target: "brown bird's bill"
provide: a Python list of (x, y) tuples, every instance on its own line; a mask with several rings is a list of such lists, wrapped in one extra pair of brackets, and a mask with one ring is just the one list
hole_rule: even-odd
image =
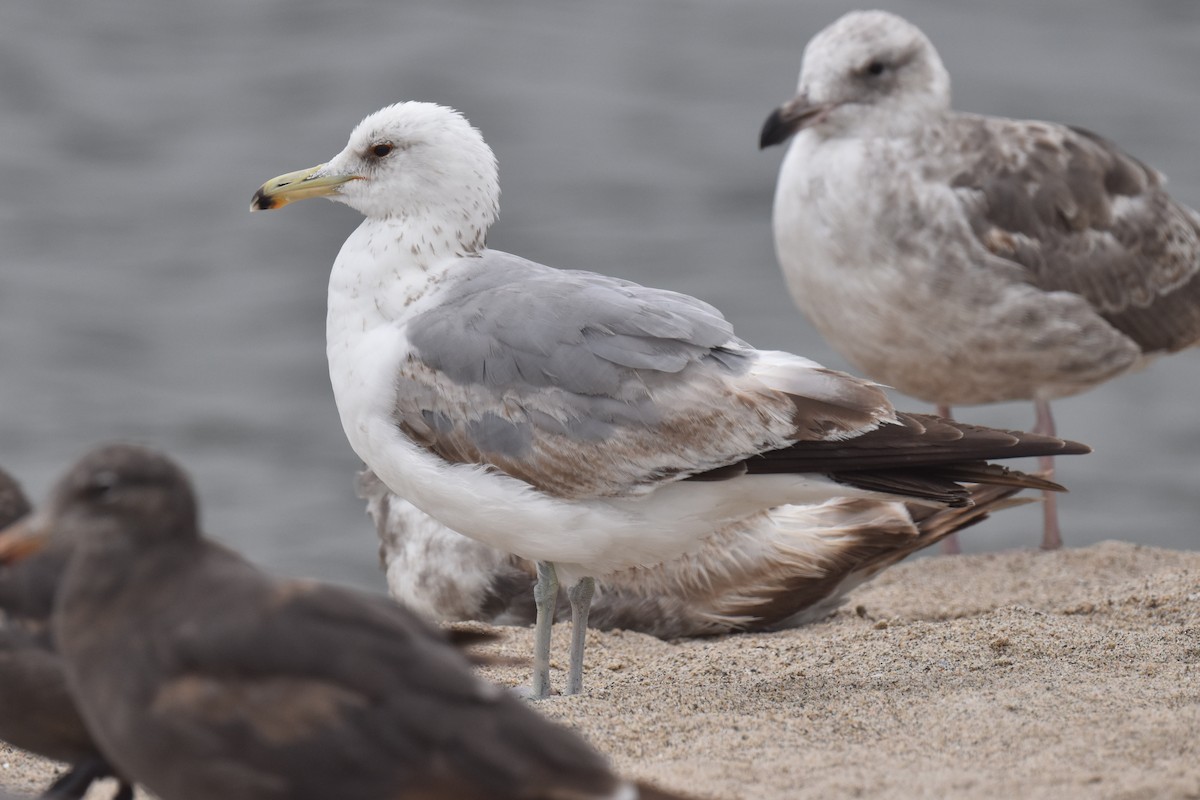
[(0, 565), (15, 564), (44, 549), (49, 537), (48, 532), (41, 526), (36, 518), (27, 517), (0, 531)]

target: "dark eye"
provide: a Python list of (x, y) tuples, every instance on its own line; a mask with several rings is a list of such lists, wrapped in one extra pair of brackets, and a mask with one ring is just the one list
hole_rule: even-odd
[(886, 66), (883, 62), (877, 61), (873, 61), (868, 64), (865, 71), (868, 75), (875, 76), (879, 76), (886, 70)]
[(88, 483), (85, 487), (85, 491), (88, 496), (101, 500), (105, 500), (109, 498), (113, 490), (119, 484), (119, 479), (116, 473), (109, 470), (103, 470), (94, 474)]
[(394, 145), (387, 142), (381, 142), (373, 146), (371, 151), (374, 156), (378, 158), (383, 158), (390, 154), (394, 149)]

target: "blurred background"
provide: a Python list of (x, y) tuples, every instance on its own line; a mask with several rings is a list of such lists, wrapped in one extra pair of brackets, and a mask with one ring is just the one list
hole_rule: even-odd
[[(480, 128), (498, 155), (504, 196), (490, 244), (551, 265), (604, 272), (697, 295), (723, 309), (744, 337), (761, 347), (787, 349), (847, 369), (793, 308), (776, 267), (768, 221), (781, 150), (757, 151), (758, 130), (769, 111), (793, 95), (803, 44), (854, 4), (829, 0), (607, 0), (600, 2), (465, 0), (204, 0), (6, 0), (0, 11), (0, 459), (39, 500), (70, 461), (97, 441), (127, 438), (167, 449), (195, 475), (209, 531), (273, 570), (380, 588), (375, 537), (352, 488), (358, 461), (343, 438), (328, 383), (324, 351), (324, 298), (329, 265), (359, 217), (344, 206), (307, 201), (276, 214), (248, 214), (250, 195), (268, 177), (321, 162), (340, 150), (353, 124), (376, 108), (404, 98), (457, 106)], [(965, 110), (1062, 121), (1095, 129), (1170, 176), (1176, 198), (1200, 207), (1200, 4), (1190, 0), (969, 0), (889, 0), (884, 6), (911, 19), (930, 35), (954, 78), (956, 105)], [(1061, 434), (1093, 444), (1095, 455), (1061, 460), (1059, 478), (1072, 488), (1060, 509), (1069, 546), (1116, 538), (1179, 548), (1200, 548), (1200, 352), (1179, 354), (1055, 407)], [(966, 551), (1033, 546), (1042, 535), (1037, 507), (1008, 512), (963, 536)], [(969, 420), (1007, 427), (1031, 427), (1031, 405), (962, 409)]]

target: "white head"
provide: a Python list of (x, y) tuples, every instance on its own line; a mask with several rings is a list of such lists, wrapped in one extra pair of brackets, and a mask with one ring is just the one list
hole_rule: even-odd
[(459, 112), (447, 107), (425, 102), (403, 102), (384, 108), (366, 117), (352, 132), (345, 148), (323, 165), (276, 177), (262, 186), (255, 195), (250, 210), (279, 208), (298, 199), (321, 196), (346, 204), (370, 219), (400, 218), (421, 221), (455, 231), (463, 244), (481, 247), (487, 231), (498, 215), (499, 189), (496, 159), (481, 135)]
[(930, 115), (945, 112), (950, 106), (950, 78), (930, 40), (916, 27), (901, 17), (884, 11), (856, 11), (845, 15), (816, 35), (805, 48), (797, 96), (774, 111), (763, 128), (761, 147), (779, 143), (806, 127), (826, 136), (853, 135), (859, 131), (902, 134), (924, 124)]

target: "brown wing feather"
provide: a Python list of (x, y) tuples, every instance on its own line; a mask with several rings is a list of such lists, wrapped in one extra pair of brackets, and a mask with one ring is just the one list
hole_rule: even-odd
[[(850, 532), (847, 546), (827, 559), (825, 575), (817, 579), (802, 574), (784, 582), (753, 605), (738, 609), (737, 613), (753, 620), (744, 626), (744, 630), (770, 630), (787, 625), (790, 618), (809, 609), (824, 608), (830, 613), (843, 602), (848, 591), (910, 555), (987, 518), (990, 513), (1024, 501), (1013, 498), (1020, 489), (1015, 487), (973, 486), (969, 492), (971, 503), (963, 507), (935, 510), (911, 504), (908, 511), (916, 525), (916, 535), (907, 535), (890, 527), (868, 523)], [(871, 503), (859, 500), (848, 503)]]
[(603, 758), (570, 732), (552, 727), (503, 690), (476, 680), (464, 659), (445, 643), (463, 645), (490, 637), (485, 631), (459, 630), (446, 634), (428, 626), (386, 598), (303, 582), (275, 582), (209, 548), (194, 582), (177, 591), (204, 591), (206, 613), (201, 619), (180, 603), (181, 625), (171, 625), (171, 663), (178, 668), (157, 677), (149, 714), (157, 730), (197, 756), (170, 768), (212, 782), (207, 796), (248, 797), (253, 793), (233, 790), (255, 780), (274, 783), (280, 796), (301, 797), (608, 797), (619, 785)]
[(923, 414), (897, 413), (898, 424), (889, 424), (854, 438), (841, 441), (804, 442), (783, 449), (766, 452), (745, 462), (750, 473), (811, 472), (839, 475), (858, 471), (958, 466), (986, 460), (1048, 455), (1083, 454), (1091, 451), (1086, 445), (1037, 434), (988, 428)]
[(985, 154), (951, 179), (969, 213), (974, 231), (989, 252), (1025, 267), (1029, 282), (1048, 291), (1068, 291), (1085, 297), (1105, 320), (1136, 342), (1144, 352), (1175, 351), (1200, 341), (1200, 216), (1167, 195), (1161, 176), (1105, 139), (1086, 130), (1050, 124), (965, 116), (961, 124), (977, 127), (971, 133), (981, 141), (976, 151)]
[(853, 435), (891, 411), (885, 394), (877, 385), (827, 370), (806, 367), (805, 374), (824, 396), (810, 397), (771, 388), (753, 376), (736, 375), (704, 361), (672, 374), (625, 370), (622, 380), (640, 388), (640, 396), (586, 396), (556, 388), (513, 387), (502, 395), (482, 386), (460, 387), (414, 357), (400, 370), (397, 383), (404, 401), (394, 413), (397, 425), (408, 438), (451, 463), (483, 464), (560, 498), (581, 499), (638, 494), (650, 486), (698, 475), (710, 480), (741, 475), (741, 460), (792, 441)]
[(863, 489), (961, 507), (971, 504), (969, 494), (959, 483), (969, 482), (1063, 491), (1063, 487), (1039, 477), (992, 464), (987, 460), (1049, 455), (1090, 453), (1086, 445), (1037, 434), (980, 427), (929, 415), (897, 413), (898, 424), (885, 426), (850, 440), (802, 443), (766, 453), (745, 461), (749, 474), (821, 472), (841, 483)]

